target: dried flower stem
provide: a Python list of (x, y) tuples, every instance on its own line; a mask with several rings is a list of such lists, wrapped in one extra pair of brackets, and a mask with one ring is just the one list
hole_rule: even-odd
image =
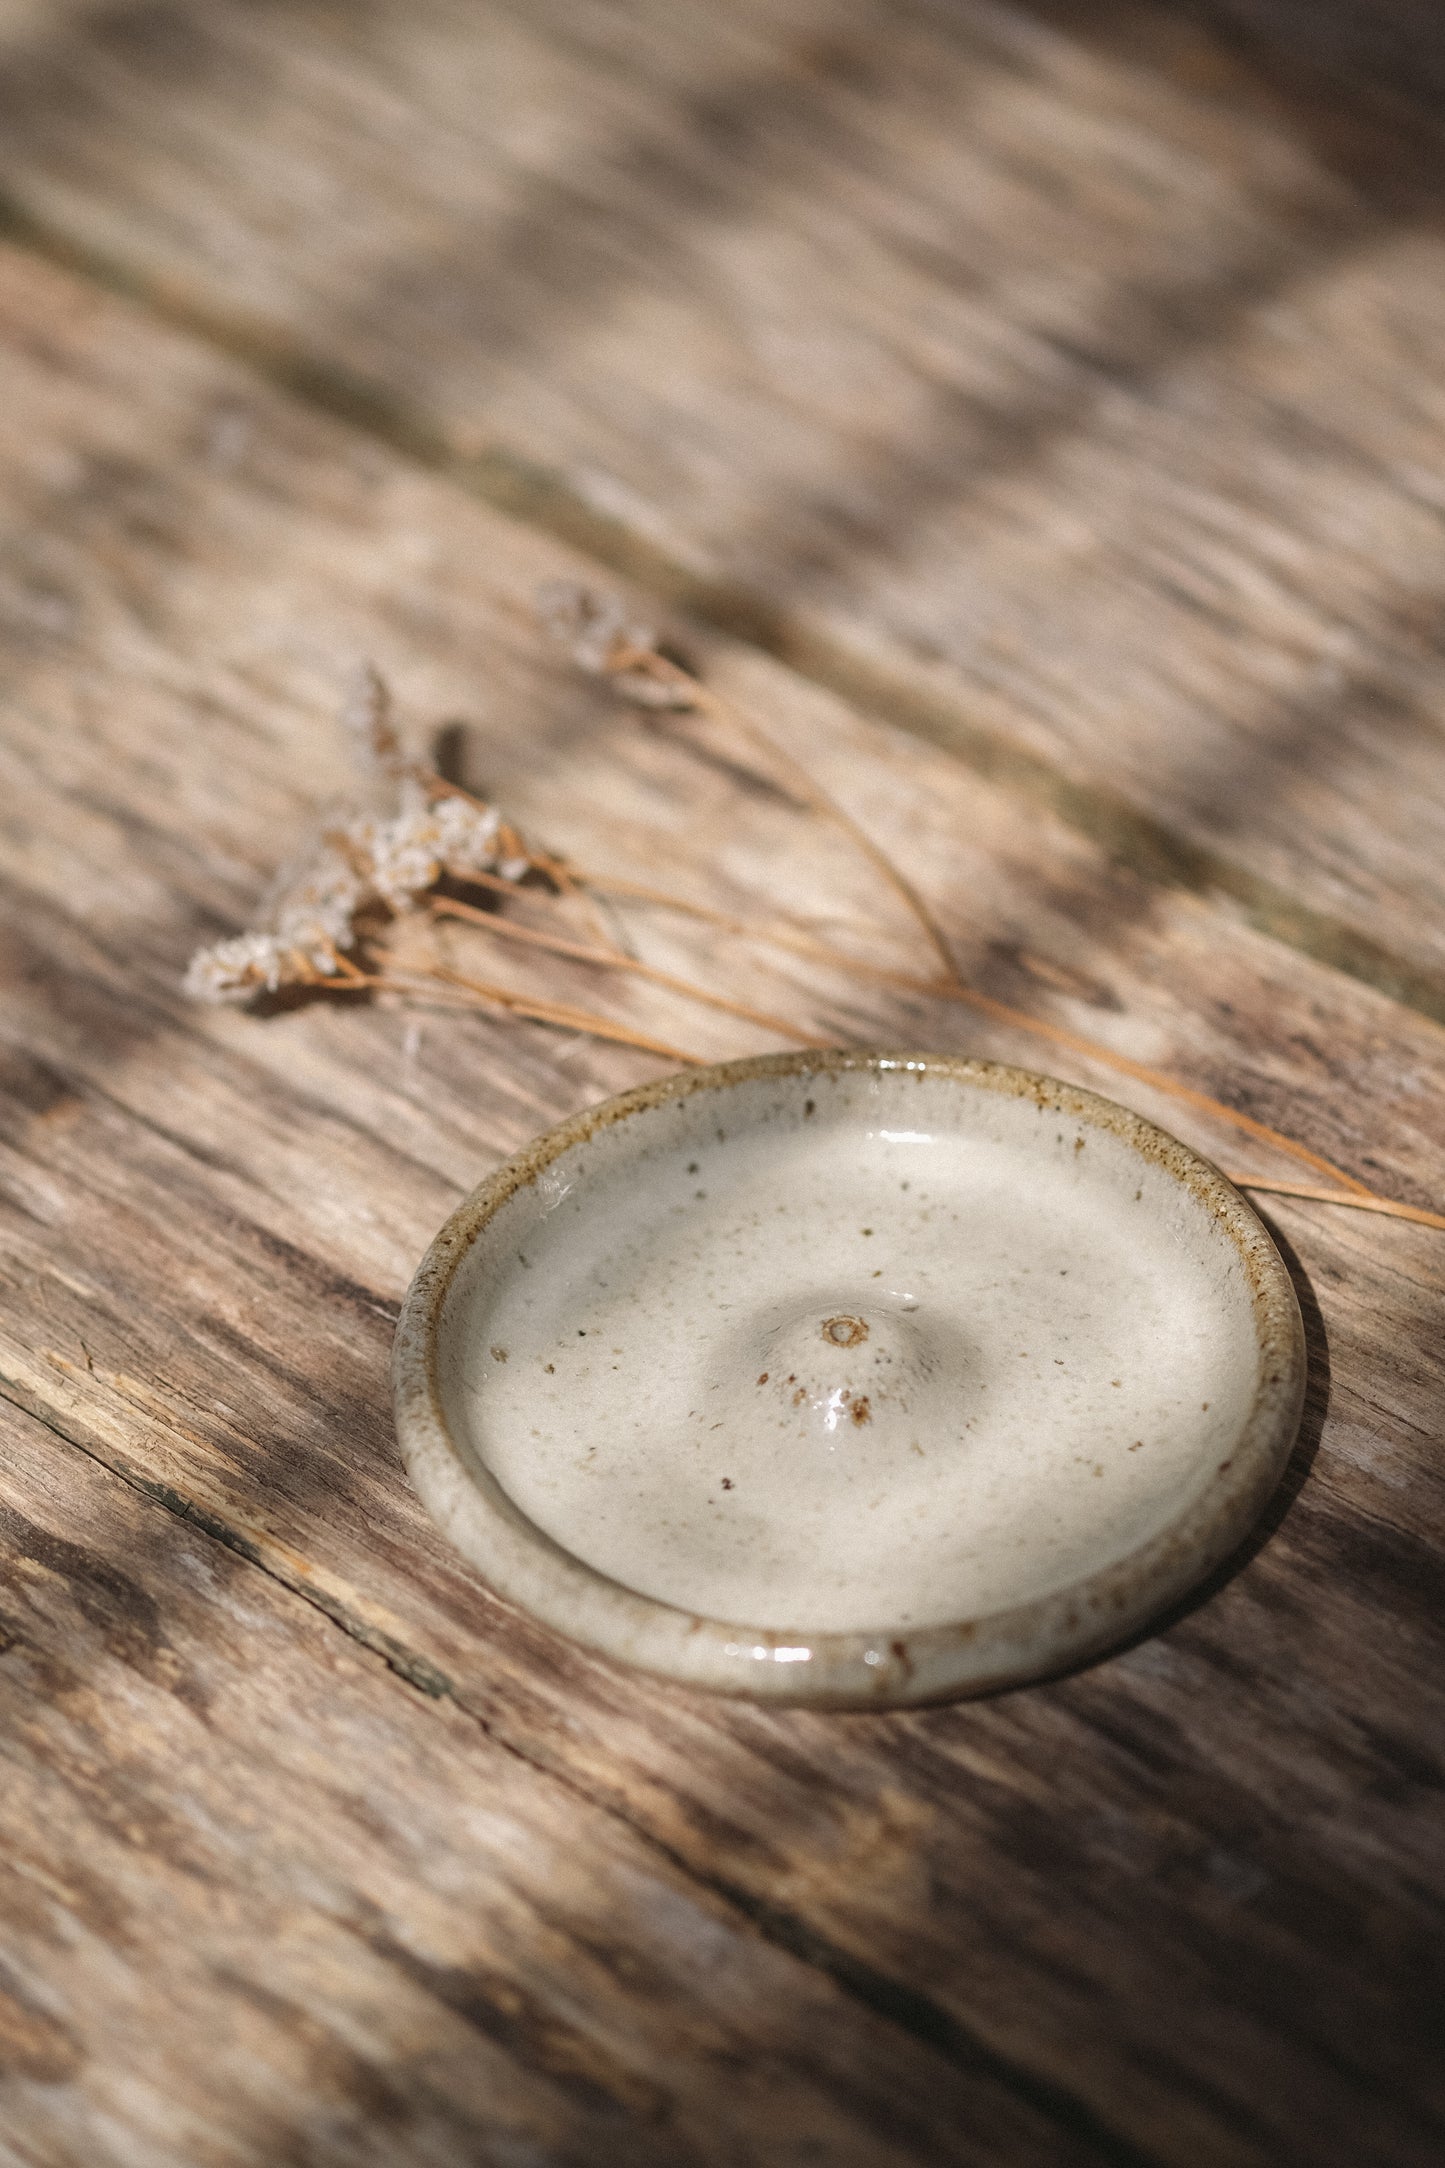
[(765, 759), (785, 775), (799, 797), (815, 811), (841, 829), (899, 897), (925, 935), (950, 981), (957, 979), (957, 971), (947, 939), (924, 899), (887, 853), (846, 809), (751, 716), (653, 648), (625, 647), (617, 651), (609, 668), (644, 673), (654, 680), (687, 695), (688, 705), (744, 738)]
[[(1309, 1148), (1254, 1118), (1103, 1044), (980, 992), (961, 978), (943, 932), (921, 897), (883, 849), (759, 723), (659, 652), (654, 634), (627, 625), (621, 602), (564, 585), (543, 601), (543, 617), (582, 667), (607, 676), (623, 696), (655, 710), (698, 711), (741, 737), (787, 778), (803, 803), (842, 829), (905, 903), (943, 965), (943, 978), (927, 978), (870, 963), (788, 923), (751, 923), (640, 882), (587, 874), (563, 859), (533, 851), (497, 810), (425, 764), (408, 760), (393, 723), (389, 689), (373, 666), (362, 668), (343, 717), (365, 765), (392, 785), (395, 810), (387, 816), (359, 815), (323, 838), (315, 858), (271, 903), (260, 925), (196, 953), (185, 977), (186, 991), (205, 1002), (244, 1000), (288, 986), (343, 992), (375, 989), (456, 1007), (496, 1009), (692, 1066), (704, 1059), (601, 1014), (534, 997), (436, 965), (366, 971), (349, 955), (378, 912), (395, 918), (420, 907), (502, 938), (604, 969), (621, 970), (808, 1048), (831, 1045), (791, 1023), (642, 961), (621, 945), (603, 921), (598, 898), (633, 897), (724, 930), (741, 939), (822, 962), (841, 974), (922, 998), (954, 1002), (1118, 1072), (1299, 1161), (1334, 1184), (1330, 1189), (1238, 1174), (1231, 1177), (1239, 1188), (1360, 1209), (1445, 1231), (1445, 1215), (1384, 1198)], [(514, 897), (528, 872), (543, 876), (542, 898), (582, 909), (598, 939), (592, 946), (435, 893), (443, 877)]]
[(483, 981), (437, 966), (428, 976), (471, 993), (510, 1012), (537, 1021), (556, 1025), (654, 1054), (686, 1066), (704, 1066), (707, 1059), (637, 1031), (609, 1018), (571, 1006), (518, 995), (508, 988)]
[(1080, 1055), (1099, 1062), (1213, 1118), (1222, 1119), (1261, 1142), (1278, 1149), (1326, 1175), (1340, 1187), (1362, 1198), (1373, 1194), (1368, 1187), (1304, 1145), (1239, 1110), (1086, 1037), (995, 1000), (962, 985), (956, 989), (938, 989), (938, 998), (956, 1000), (999, 1022), (1032, 1033)]
[[(332, 943), (330, 951), (334, 975), (343, 985), (366, 986), (369, 977), (342, 951)], [(319, 973), (315, 983), (325, 983)]]
[(496, 936), (546, 949), (550, 952), (599, 967), (629, 972), (693, 1001), (733, 1015), (798, 1044), (820, 1049), (831, 1047), (835, 1041), (802, 1032), (796, 1024), (715, 993), (691, 981), (626, 955), (614, 948), (597, 949), (520, 924), (452, 898), (440, 897), (431, 900), (431, 910), (436, 916), (460, 920)]
[[(363, 991), (403, 995), (409, 1000), (444, 1007), (450, 1010), (471, 1013), (494, 1005), (446, 983), (430, 968), (412, 971), (390, 969), (379, 973), (364, 973), (338, 987), (332, 982), (325, 982), (329, 991)], [(316, 985), (320, 988), (324, 982), (317, 980)]]
[(741, 938), (833, 964), (857, 976), (912, 992), (923, 991), (943, 998), (962, 983), (954, 972), (948, 980), (926, 978), (854, 957), (818, 937), (780, 921), (764, 922), (741, 919), (652, 885), (612, 875), (597, 875), (573, 867), (573, 872), (592, 892), (650, 903), (733, 934)]
[(439, 966), (411, 971), (394, 970), (373, 974), (360, 974), (342, 990), (360, 989), (397, 993), (446, 1007), (471, 1012), (496, 1009), (651, 1053), (687, 1066), (704, 1066), (708, 1058), (645, 1035), (615, 1020), (564, 1004), (553, 1003), (514, 993), (511, 989), (476, 980)]
[(600, 884), (583, 880), (564, 859), (534, 853), (533, 864), (553, 882), (552, 889), (520, 890), (517, 883), (487, 872), (475, 871), (468, 875), (467, 884), (513, 899), (520, 893), (544, 902), (575, 901), (583, 908), (589, 924), (597, 931), (599, 948), (606, 950), (611, 958), (629, 962), (637, 961), (631, 951), (623, 946), (611, 928), (607, 927), (596, 907), (596, 899), (607, 892)]
[(925, 979), (855, 958), (810, 935), (752, 925), (637, 883), (605, 877), (582, 876), (601, 891), (633, 896), (716, 924), (743, 937), (815, 958), (845, 973), (915, 995), (965, 1005), (999, 1023), (1041, 1037), (1109, 1067), (1207, 1115), (1225, 1121), (1259, 1141), (1297, 1159), (1359, 1197), (1374, 1195), (1366, 1186), (1302, 1144), (1241, 1111), (1087, 1037), (981, 993), (954, 974), (948, 982)]
[(1323, 1189), (1230, 1173), (1227, 1177), (1237, 1188), (1326, 1203), (1389, 1216), (1445, 1232), (1445, 1215), (1422, 1208), (1399, 1203), (1372, 1193), (1357, 1194)]
[[(534, 863), (553, 883), (558, 894), (577, 903), (597, 937), (599, 946), (622, 958), (627, 954), (607, 924), (594, 898), (577, 878), (564, 860), (546, 853), (534, 854)], [(489, 887), (497, 885), (509, 892), (514, 892), (515, 884), (497, 882), (494, 877), (483, 884)]]

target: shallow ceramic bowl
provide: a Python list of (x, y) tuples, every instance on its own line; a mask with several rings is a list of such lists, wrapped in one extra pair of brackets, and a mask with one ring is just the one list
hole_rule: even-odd
[(951, 1057), (810, 1053), (765, 1057), (666, 1079), (593, 1108), (544, 1136), (483, 1183), (444, 1226), (417, 1273), (399, 1324), (395, 1368), (398, 1435), (416, 1486), (445, 1531), (499, 1594), (600, 1652), (700, 1686), (776, 1700), (879, 1707), (986, 1690), (1058, 1670), (1127, 1636), (1189, 1589), (1238, 1544), (1278, 1481), (1297, 1431), (1306, 1368), (1299, 1308), (1281, 1258), (1256, 1216), (1219, 1172), (1158, 1128), (1095, 1094), (1024, 1071)]

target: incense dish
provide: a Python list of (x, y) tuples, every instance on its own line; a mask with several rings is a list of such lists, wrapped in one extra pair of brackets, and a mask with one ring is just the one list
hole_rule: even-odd
[(397, 1331), (397, 1432), (415, 1484), (440, 1525), (498, 1594), (599, 1652), (700, 1687), (772, 1700), (873, 1708), (982, 1692), (1059, 1671), (1130, 1636), (1181, 1597), (1239, 1544), (1278, 1482), (1297, 1432), (1306, 1370), (1295, 1290), (1266, 1229), (1225, 1177), (1164, 1131), (1100, 1096), (1030, 1072), (954, 1057), (809, 1052), (764, 1057), (672, 1077), (588, 1110), (541, 1138), (487, 1179), (445, 1224), (417, 1273)]

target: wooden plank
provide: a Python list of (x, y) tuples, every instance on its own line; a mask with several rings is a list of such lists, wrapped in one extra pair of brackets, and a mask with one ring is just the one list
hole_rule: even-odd
[[(1313, 1321), (1314, 1410), (1290, 1488), (1259, 1555), (1166, 1633), (1078, 1677), (974, 1707), (857, 1721), (720, 1706), (611, 1670), (497, 1605), (432, 1532), (397, 1467), (384, 1394), (389, 1317), (414, 1257), (457, 1191), (544, 1120), (647, 1067), (521, 1028), (436, 1018), (416, 1046), (395, 1013), (304, 1009), (265, 1020), (184, 1009), (175, 982), (192, 942), (245, 919), (271, 868), (344, 778), (325, 712), (339, 668), (361, 647), (379, 654), (420, 716), (470, 715), (474, 768), (547, 840), (728, 902), (763, 893), (906, 955), (908, 936), (844, 846), (738, 767), (738, 748), (617, 710), (539, 649), (525, 606), (536, 577), (577, 567), (562, 551), (34, 262), (11, 256), (0, 289), (10, 392), (0, 430), (4, 555), (7, 943), (3, 1391), (131, 1481), (205, 1526), (549, 1778), (618, 1817), (723, 1902), (961, 2076), (1011, 2094), (1086, 2157), (1176, 2163), (1413, 2163), (1436, 2155), (1441, 2105), (1424, 2030), (1437, 1971), (1439, 1628), (1426, 1601), (1440, 1529), (1438, 1240), (1421, 1230), (1281, 1204)], [(1399, 1194), (1445, 1194), (1441, 1037), (1433, 1027), (1187, 897), (1149, 888), (1073, 833), (741, 649), (698, 641), (708, 669), (901, 849), (981, 982), (1278, 1122)], [(956, 1014), (795, 974), (747, 976), (738, 980), (845, 1038), (909, 1039), (1038, 1059), (1036, 1046)], [(637, 993), (640, 1023), (739, 1050), (750, 1040)]]
[(10, 0), (0, 16), (0, 178), (15, 225), (90, 259), (332, 405), (462, 471), (490, 495), (579, 537), (877, 710), (932, 733), (1152, 873), (1232, 895), (1259, 924), (1445, 1018), (1438, 603), (1445, 572), (1438, 354), (1445, 331), (1437, 27), (1431, 9), (1102, 7), (754, 0), (728, 9), (370, 2), (366, 7), (205, 5), (121, 10)]
[(269, 1578), (8, 1406), (0, 1410), (0, 1710), (6, 1777), (0, 1795), (5, 1952), (0, 1978), (0, 2147), (59, 2168), (144, 2160), (157, 2166), (487, 2162), (848, 2163), (1027, 2160), (1056, 2134), (998, 2084), (960, 2074), (756, 1935), (609, 1815), (526, 1768), (453, 1703), (402, 1692), (384, 1669)]

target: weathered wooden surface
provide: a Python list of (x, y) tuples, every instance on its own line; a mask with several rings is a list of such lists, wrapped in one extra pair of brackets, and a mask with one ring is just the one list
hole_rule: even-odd
[(860, 2163), (1011, 2158), (1048, 2139), (1046, 2120), (999, 2086), (967, 2082), (803, 1963), (742, 1930), (723, 1904), (584, 1798), (530, 1770), (450, 1700), (425, 1700), (235, 1554), (8, 1407), (0, 1412), (0, 1640), (6, 1779), (0, 1798), (6, 1957), (0, 1988), (0, 2042), (8, 2083), (0, 2134), (79, 2168), (113, 2157), (117, 2132), (146, 2163), (452, 2161)]
[[(15, 253), (0, 259), (4, 927), (1, 1390), (19, 1411), (3, 1503), (45, 1534), (11, 1533), (5, 1738), (20, 1759), (5, 1805), (27, 1904), (5, 1949), (6, 2134), (23, 2160), (873, 2160), (1381, 2165), (1438, 2159), (1445, 2106), (1432, 2038), (1440, 1981), (1440, 1237), (1314, 1206), (1277, 1207), (1298, 1258), (1316, 1362), (1306, 1439), (1261, 1547), (1169, 1630), (1077, 1677), (975, 1707), (852, 1721), (719, 1705), (609, 1669), (499, 1606), (434, 1535), (395, 1459), (385, 1383), (391, 1313), (421, 1246), (459, 1191), (551, 1117), (648, 1071), (644, 1059), (525, 1027), (350, 1007), (252, 1017), (187, 1009), (176, 980), (193, 943), (245, 921), (271, 871), (348, 779), (328, 712), (354, 655), (376, 653), (419, 722), (465, 716), (470, 770), (544, 840), (729, 906), (767, 896), (902, 961), (914, 939), (849, 850), (695, 724), (640, 720), (541, 651), (527, 607), (535, 580), (576, 566), (559, 547), (71, 278)], [(1445, 1041), (1436, 1027), (1189, 896), (1150, 887), (1084, 838), (749, 651), (684, 630), (707, 666), (909, 859), (977, 982), (1274, 1121), (1398, 1196), (1445, 1197)], [(640, 942), (840, 1038), (967, 1046), (1038, 1062), (1039, 1047), (960, 1013), (725, 956), (633, 916)], [(760, 1043), (742, 1027), (636, 988), (624, 1008), (643, 1027), (720, 1054)], [(1053, 1053), (1241, 1165), (1237, 1139)], [(559, 963), (545, 983), (576, 1000), (597, 984)], [(179, 1690), (190, 1679), (224, 1712), (207, 1727)]]
[(911, 721), (1068, 816), (1141, 869), (1232, 894), (1260, 924), (1445, 1018), (1445, 806), (1438, 697), (1445, 446), (1445, 76), (1437, 11), (1408, 1), (1204, 5), (764, 0), (723, 8), (370, 0), (360, 6), (7, 2), (0, 10), (0, 189), (26, 232), (85, 258), (329, 403), (466, 474), (487, 493), (596, 546), (878, 710)]

